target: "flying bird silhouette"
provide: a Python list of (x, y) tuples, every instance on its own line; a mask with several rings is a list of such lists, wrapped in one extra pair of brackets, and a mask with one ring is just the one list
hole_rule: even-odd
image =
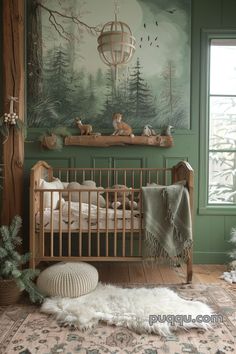
[(156, 46), (157, 47), (159, 47), (158, 43)]
[(155, 42), (157, 40), (158, 36), (155, 38)]
[(158, 26), (158, 22), (157, 21), (155, 22), (156, 26)]
[(152, 41), (150, 44), (151, 47), (152, 43)]
[(146, 28), (146, 24), (144, 22), (144, 28)]
[(140, 48), (143, 46), (139, 45)]
[(144, 39), (141, 37), (140, 40), (141, 41)]
[(171, 14), (175, 14), (173, 13), (177, 10), (175, 9), (171, 9), (173, 10), (167, 10), (165, 11)]

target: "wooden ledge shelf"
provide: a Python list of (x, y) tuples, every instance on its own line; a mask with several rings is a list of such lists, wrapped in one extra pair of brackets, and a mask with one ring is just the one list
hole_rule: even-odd
[(161, 147), (167, 148), (173, 146), (173, 136), (161, 136), (161, 135), (146, 137), (148, 136), (136, 136), (132, 137), (128, 136), (115, 136), (109, 135), (111, 136), (93, 135), (83, 135), (81, 136), (70, 136), (65, 138), (64, 144), (68, 146), (70, 145), (87, 146), (105, 147), (114, 146), (137, 145), (143, 145)]

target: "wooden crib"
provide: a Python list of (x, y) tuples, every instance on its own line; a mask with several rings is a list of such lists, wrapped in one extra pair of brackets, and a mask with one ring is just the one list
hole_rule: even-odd
[[(143, 259), (142, 254), (143, 227), (142, 192), (141, 187), (153, 183), (168, 185), (185, 179), (189, 194), (191, 211), (193, 207), (193, 170), (188, 162), (182, 161), (171, 168), (54, 168), (43, 161), (39, 161), (32, 167), (30, 175), (30, 239), (31, 267), (35, 267), (42, 261), (134, 261)], [(85, 186), (81, 189), (66, 189), (68, 183), (76, 181), (81, 183), (90, 180), (95, 181), (97, 187), (104, 187), (90, 189)], [(65, 189), (52, 188), (42, 189), (41, 185), (42, 180), (52, 182), (56, 180), (64, 184)], [(187, 283), (192, 280), (192, 251), (187, 261)], [(122, 195), (123, 205), (121, 209), (111, 208), (110, 200), (117, 201)], [(111, 187), (118, 184), (126, 185), (130, 188), (115, 189)], [(128, 211), (124, 205), (128, 194), (129, 196), (130, 206)], [(49, 205), (45, 208), (45, 199), (49, 200)], [(103, 196), (102, 201), (106, 203), (101, 207), (101, 195)], [(86, 195), (86, 203), (82, 202)], [(77, 202), (72, 201), (76, 197)], [(55, 209), (55, 200), (57, 204)]]

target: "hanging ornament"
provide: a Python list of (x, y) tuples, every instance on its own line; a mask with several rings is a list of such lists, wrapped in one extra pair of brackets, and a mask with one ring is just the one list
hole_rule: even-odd
[(4, 113), (4, 114), (0, 119), (0, 132), (5, 138), (6, 139), (2, 142), (4, 143), (6, 142), (9, 136), (9, 131), (10, 127), (16, 128), (17, 130), (21, 130), (23, 127), (24, 126), (22, 121), (20, 120), (18, 116), (14, 111), (14, 102), (18, 102), (18, 98), (17, 97), (9, 96), (10, 106), (9, 113)]
[(98, 38), (98, 46), (97, 48), (101, 59), (104, 63), (112, 68), (114, 72), (115, 82), (117, 81), (118, 77), (118, 67), (126, 64), (131, 60), (134, 54), (135, 50), (135, 39), (132, 34), (130, 27), (125, 23), (117, 20), (118, 9), (117, 0), (115, 3), (115, 21), (108, 22), (104, 25)]

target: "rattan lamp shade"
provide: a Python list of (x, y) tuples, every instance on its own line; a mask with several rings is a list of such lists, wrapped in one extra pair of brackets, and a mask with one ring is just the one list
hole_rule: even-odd
[(116, 67), (118, 65), (127, 64), (132, 58), (135, 51), (135, 39), (132, 35), (130, 28), (126, 23), (119, 21), (115, 20), (107, 23), (102, 28), (100, 36), (98, 38), (98, 47), (97, 47), (100, 57), (105, 64)]

